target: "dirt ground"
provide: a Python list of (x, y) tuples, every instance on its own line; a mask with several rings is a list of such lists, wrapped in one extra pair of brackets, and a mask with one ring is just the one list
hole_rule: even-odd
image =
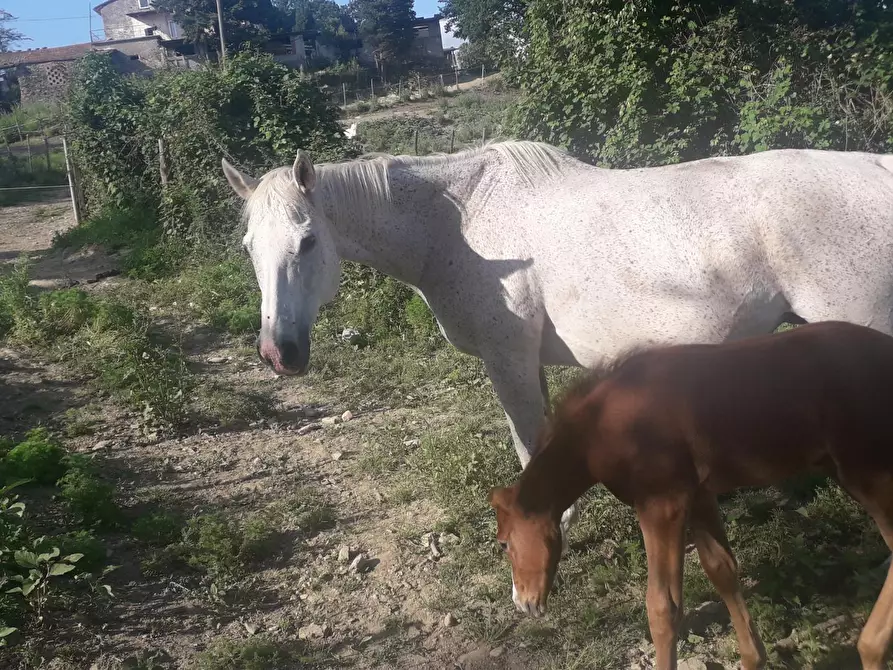
[[(78, 408), (97, 422), (92, 435), (66, 440), (67, 447), (89, 454), (100, 452), (117, 479), (122, 503), (137, 506), (148, 500), (162, 500), (188, 514), (201, 510), (238, 515), (286, 500), (299, 486), (315, 488), (335, 511), (336, 523), (297, 546), (295, 552), (253, 576), (226, 605), (215, 604), (203, 589), (178, 583), (174, 577), (145, 578), (126, 536), (109, 538), (109, 563), (122, 566), (111, 578), (117, 596), (110, 609), (94, 619), (85, 615), (58, 623), (42, 651), (46, 667), (106, 670), (127, 667), (187, 668), (192, 657), (220, 636), (242, 639), (265, 633), (282, 642), (307, 638), (316, 658), (328, 667), (391, 668), (544, 668), (548, 662), (525, 648), (524, 642), (504, 635), (497, 644), (480, 644), (459, 621), (432, 606), (437, 598), (438, 571), (452, 560), (450, 543), (462, 538), (441, 538), (439, 557), (433, 554), (423, 534), (433, 531), (442, 514), (427, 501), (397, 502), (374, 480), (353, 467), (371, 438), (382, 431), (400, 430), (410, 440), (439, 421), (418, 409), (398, 408), (364, 412), (305, 387), (301, 381), (278, 379), (258, 363), (252, 349), (196, 330), (183, 344), (203, 382), (270, 395), (277, 408), (277, 419), (231, 433), (211, 427), (178, 439), (152, 441), (141, 434), (133, 416), (91, 393), (61, 367), (9, 349), (0, 350), (0, 433), (22, 430), (40, 423), (57, 424), (67, 409)], [(52, 233), (71, 225), (70, 211), (62, 198), (39, 204), (0, 208), (0, 260), (9, 264), (23, 251), (35, 257), (37, 284), (46, 287), (80, 285), (89, 290), (115, 291), (122, 278), (94, 280), (115, 266), (99, 249), (69, 257), (51, 249)], [(369, 559), (364, 569), (354, 573), (348, 564), (359, 551)], [(348, 409), (354, 417), (337, 425), (321, 419), (340, 416)], [(157, 665), (136, 665), (136, 658), (152, 658)], [(510, 608), (509, 587), (506, 583), (504, 606)]]

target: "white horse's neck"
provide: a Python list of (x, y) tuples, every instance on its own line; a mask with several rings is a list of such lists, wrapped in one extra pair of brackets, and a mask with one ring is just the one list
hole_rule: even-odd
[(391, 158), (323, 166), (318, 169), (319, 185), (313, 199), (332, 224), (337, 251), (342, 259), (366, 264), (411, 285), (419, 287), (428, 257), (434, 250), (430, 241), (432, 227), (461, 223), (463, 203), (467, 201), (489, 155), (485, 152), (470, 152), (462, 155), (421, 159)]

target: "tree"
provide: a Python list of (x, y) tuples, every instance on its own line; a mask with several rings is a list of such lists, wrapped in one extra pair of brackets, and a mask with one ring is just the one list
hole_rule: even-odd
[(13, 28), (6, 25), (10, 22), (15, 20), (15, 17), (7, 11), (0, 9), (0, 52), (7, 52), (12, 50), (12, 46), (17, 42), (29, 39)]
[(287, 17), (286, 21), (295, 32), (311, 34), (318, 40), (335, 46), (340, 52), (342, 61), (349, 59), (352, 50), (356, 45), (356, 25), (346, 9), (332, 0), (278, 0), (277, 9)]
[(412, 0), (352, 0), (349, 6), (349, 10), (357, 25), (360, 36), (374, 54), (379, 67), (383, 68), (385, 64), (397, 64), (407, 59), (414, 39), (413, 25), (415, 18)]
[[(275, 8), (270, 0), (222, 0), (225, 37), (228, 49), (237, 50), (244, 44), (261, 44), (271, 35), (286, 29), (283, 14)], [(216, 0), (153, 0), (153, 4), (159, 11), (170, 12), (181, 27), (187, 40), (194, 43), (202, 43), (211, 49), (217, 49), (219, 44), (219, 33)]]
[(486, 53), (488, 59), (504, 64), (514, 59), (523, 43), (523, 30), (525, 13), (529, 4), (528, 0), (445, 0), (442, 5), (442, 13), (447, 19), (447, 28), (457, 36), (475, 45), (475, 51)]

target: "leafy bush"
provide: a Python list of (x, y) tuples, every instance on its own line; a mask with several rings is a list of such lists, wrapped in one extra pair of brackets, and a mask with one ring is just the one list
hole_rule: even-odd
[(58, 479), (64, 475), (66, 469), (65, 462), (66, 452), (59, 443), (49, 432), (46, 428), (37, 428), (28, 432), (26, 439), (11, 450), (5, 457), (2, 464), (4, 476), (8, 479), (30, 479), (36, 484), (49, 486), (55, 484)]
[(520, 133), (567, 147), (573, 152), (609, 166), (622, 167), (669, 163), (717, 154), (730, 154), (780, 147), (808, 147), (889, 151), (893, 144), (893, 20), (880, 6), (859, 2), (857, 10), (843, 0), (820, 3), (790, 3), (777, 0), (750, 2), (664, 2), (641, 0), (619, 3), (608, 0), (533, 0), (527, 10), (528, 49), (511, 74), (525, 94), (515, 113), (515, 127)]
[[(73, 155), (82, 173), (90, 212), (97, 212), (107, 205), (143, 207), (149, 213), (157, 211), (167, 232), (218, 242), (230, 234), (235, 212), (232, 195), (219, 167), (222, 156), (258, 171), (291, 162), (298, 147), (309, 151), (318, 160), (328, 161), (344, 157), (350, 151), (338, 122), (335, 108), (330, 107), (315, 85), (299, 72), (276, 62), (271, 56), (245, 52), (233, 56), (227, 67), (160, 73), (148, 80), (119, 75), (106, 55), (90, 54), (80, 63), (67, 113)], [(158, 139), (163, 138), (172, 180), (163, 193), (160, 182)]]

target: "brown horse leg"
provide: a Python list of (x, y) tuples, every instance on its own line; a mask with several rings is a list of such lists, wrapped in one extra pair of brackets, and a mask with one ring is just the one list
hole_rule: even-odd
[[(888, 569), (887, 577), (874, 607), (859, 637), (857, 646), (864, 670), (883, 670), (893, 634), (893, 564)], [(839, 477), (841, 484), (862, 505), (875, 521), (888, 547), (893, 551), (893, 480), (890, 476), (873, 477), (869, 479), (856, 481), (840, 472)]]
[(656, 653), (656, 670), (675, 670), (677, 666), (677, 635), (682, 616), (682, 587), (684, 548), (684, 534), (688, 503), (686, 498), (681, 496), (671, 499), (653, 499), (635, 506), (643, 534), (647, 557), (648, 571), (646, 606), (650, 629)]
[(766, 661), (766, 652), (759, 635), (751, 619), (739, 586), (737, 564), (727, 539), (716, 498), (711, 494), (700, 491), (693, 502), (690, 521), (701, 565), (727, 606), (738, 639), (742, 670), (755, 670), (762, 667)]

